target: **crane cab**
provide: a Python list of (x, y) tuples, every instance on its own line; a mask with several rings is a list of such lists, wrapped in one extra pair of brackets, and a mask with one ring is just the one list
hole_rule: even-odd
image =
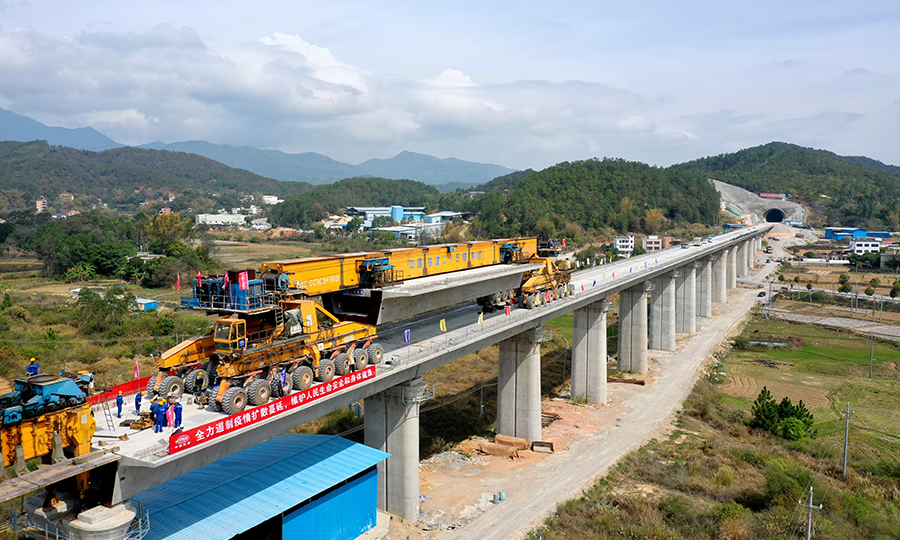
[(216, 353), (220, 355), (229, 355), (240, 352), (247, 347), (246, 321), (241, 319), (220, 319), (216, 321), (214, 336), (214, 340)]

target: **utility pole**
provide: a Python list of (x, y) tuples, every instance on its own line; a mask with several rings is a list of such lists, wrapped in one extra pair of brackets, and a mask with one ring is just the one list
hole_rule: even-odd
[(869, 374), (869, 378), (872, 378), (873, 368), (874, 345), (875, 337), (874, 335), (870, 337), (870, 351)]
[[(843, 458), (843, 466), (842, 475), (846, 478), (848, 449), (849, 429), (850, 416), (856, 412), (849, 410), (849, 401), (844, 411), (842, 411), (845, 415), (846, 420), (845, 429), (845, 436)], [(811, 494), (811, 487), (810, 490), (810, 505), (812, 501)]]
[(808, 516), (807, 523), (806, 540), (811, 540), (812, 534), (812, 513), (813, 509), (820, 510), (822, 509), (822, 503), (817, 506), (812, 504), (813, 498), (813, 493), (812, 486), (810, 486), (809, 491), (808, 504), (803, 504), (802, 499), (797, 501), (800, 506), (808, 508)]

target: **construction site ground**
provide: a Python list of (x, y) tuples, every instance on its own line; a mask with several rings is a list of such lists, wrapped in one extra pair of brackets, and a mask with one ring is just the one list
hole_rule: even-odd
[[(714, 304), (714, 317), (698, 319), (698, 332), (690, 336), (679, 336), (677, 352), (650, 351), (650, 369), (644, 385), (609, 383), (609, 405), (576, 404), (560, 398), (543, 401), (542, 412), (557, 414), (560, 418), (542, 430), (542, 439), (554, 442), (553, 454), (521, 450), (518, 458), (502, 458), (481, 453), (478, 448), (483, 439), (472, 438), (454, 447), (452, 451), (435, 455), (420, 463), (420, 520), (416, 524), (394, 518), (387, 538), (391, 540), (416, 539), (521, 538), (553, 512), (558, 504), (578, 496), (622, 457), (653, 438), (665, 436), (677, 412), (700, 372), (727, 336), (734, 332), (757, 300), (755, 288), (732, 290), (726, 304)], [(505, 499), (495, 504), (494, 497), (502, 491)]]

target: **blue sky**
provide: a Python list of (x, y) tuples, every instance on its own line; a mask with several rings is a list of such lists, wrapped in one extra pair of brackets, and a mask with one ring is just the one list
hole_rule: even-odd
[(403, 150), (522, 168), (544, 168), (556, 162), (614, 156), (662, 166), (779, 140), (900, 165), (900, 3), (885, 1), (716, 2), (639, 0), (630, 2), (378, 2), (354, 0), (342, 2), (269, 1), (258, 5), (227, 0), (180, 2), (0, 0), (0, 106), (50, 125), (95, 128), (123, 144), (196, 140), (297, 152), (316, 151), (348, 163), (390, 157)]

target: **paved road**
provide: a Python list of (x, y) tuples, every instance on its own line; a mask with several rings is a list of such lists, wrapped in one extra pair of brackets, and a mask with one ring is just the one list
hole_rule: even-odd
[(656, 358), (656, 365), (651, 367), (651, 375), (658, 378), (646, 388), (633, 385), (614, 385), (610, 386), (611, 406), (594, 410), (593, 414), (610, 416), (609, 427), (571, 442), (568, 451), (556, 454), (534, 466), (517, 469), (506, 478), (504, 484), (507, 500), (464, 527), (441, 535), (440, 539), (507, 539), (520, 538), (556, 510), (557, 504), (579, 496), (620, 459), (666, 429), (696, 380), (701, 368), (717, 346), (747, 314), (757, 299), (755, 290), (736, 289), (729, 292), (727, 304), (713, 304), (715, 317), (698, 319), (698, 331), (677, 353), (651, 352), (651, 357)]

